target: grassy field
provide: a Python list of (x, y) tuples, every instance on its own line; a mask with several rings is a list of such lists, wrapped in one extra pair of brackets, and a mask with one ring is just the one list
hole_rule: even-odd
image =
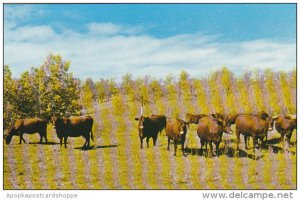
[[(18, 144), (20, 138), (14, 137), (10, 145), (4, 145), (4, 189), (296, 189), (296, 145), (283, 152), (283, 146), (279, 144), (270, 145), (261, 151), (257, 150), (255, 159), (251, 149), (240, 153), (239, 157), (233, 156), (234, 152), (232, 150), (236, 148), (235, 137), (224, 134), (223, 138), (228, 144), (227, 150), (221, 155), (208, 158), (198, 153), (199, 146), (199, 140), (196, 135), (196, 125), (191, 125), (188, 131), (188, 156), (184, 158), (179, 150), (177, 156), (173, 157), (173, 145), (171, 151), (167, 151), (167, 140), (164, 130), (158, 138), (157, 144), (154, 148), (150, 139), (150, 148), (141, 149), (137, 129), (137, 122), (133, 120), (139, 114), (139, 104), (135, 102), (129, 102), (123, 99), (124, 108), (116, 108), (111, 101), (102, 104), (94, 102), (90, 109), (93, 113), (94, 123), (94, 135), (93, 148), (86, 150), (80, 149), (84, 142), (84, 138), (68, 138), (68, 148), (60, 147), (58, 137), (50, 124), (48, 128), (48, 136), (49, 144), (36, 144), (39, 140), (38, 134), (24, 136), (27, 144)], [(145, 114), (156, 113), (163, 113), (169, 116), (181, 115), (191, 110), (196, 101), (190, 101), (182, 105), (177, 99), (172, 100), (163, 99), (155, 104), (145, 105)], [(268, 136), (269, 140), (278, 138), (279, 134), (275, 131)], [(296, 131), (292, 137), (292, 142), (296, 142)], [(220, 146), (224, 150), (225, 142)], [(242, 150), (245, 144), (240, 143)], [(125, 109), (120, 114), (119, 109)], [(177, 107), (179, 110), (171, 109)]]
[[(187, 135), (188, 156), (184, 157), (179, 150), (176, 157), (173, 156), (173, 145), (171, 151), (167, 151), (167, 140), (164, 130), (158, 138), (157, 144), (154, 148), (150, 139), (150, 148), (147, 148), (144, 140), (144, 149), (140, 149), (140, 144), (137, 127), (138, 122), (133, 119), (140, 116), (140, 103), (134, 94), (143, 95), (148, 101), (144, 106), (144, 115), (157, 114), (163, 114), (170, 118), (178, 118), (185, 119), (185, 113), (212, 113), (216, 112), (227, 113), (250, 113), (264, 110), (272, 115), (296, 112), (296, 77), (294, 72), (287, 74), (283, 73), (275, 74), (270, 71), (266, 71), (265, 75), (250, 79), (247, 74), (242, 78), (235, 78), (225, 69), (206, 79), (193, 81), (195, 92), (191, 95), (187, 82), (183, 81), (181, 85), (183, 89), (179, 96), (178, 83), (165, 84), (161, 93), (150, 92), (149, 85), (135, 86), (134, 90), (128, 93), (118, 92), (103, 102), (99, 102), (92, 99), (92, 88), (84, 87), (81, 92), (80, 104), (90, 113), (94, 119), (93, 131), (94, 135), (93, 147), (87, 150), (80, 149), (84, 142), (84, 138), (68, 138), (68, 148), (61, 147), (51, 124), (48, 127), (48, 136), (49, 144), (36, 144), (39, 140), (38, 134), (24, 136), (28, 144), (18, 145), (19, 137), (14, 137), (10, 145), (4, 145), (4, 189), (11, 189), (296, 189), (296, 145), (285, 147), (276, 141), (280, 136), (275, 130), (268, 135), (269, 145), (265, 146), (262, 151), (256, 150), (256, 156), (251, 149), (245, 151), (243, 141), (240, 145), (241, 150), (237, 157), (235, 154), (236, 144), (236, 136), (224, 134), (223, 141), (220, 146), (222, 155), (206, 158), (202, 152), (198, 152), (200, 145), (196, 132), (196, 125), (190, 125)], [(296, 143), (296, 130), (292, 137), (292, 143)]]

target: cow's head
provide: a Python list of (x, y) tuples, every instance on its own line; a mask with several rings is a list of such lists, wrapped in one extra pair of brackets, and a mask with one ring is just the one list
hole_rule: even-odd
[(258, 117), (260, 117), (260, 119), (264, 120), (266, 123), (268, 127), (268, 131), (272, 131), (273, 129), (274, 120), (278, 119), (276, 118), (278, 117), (272, 117), (268, 115), (269, 114), (263, 111), (259, 113), (258, 112)]
[(139, 134), (142, 138), (143, 136), (144, 127), (145, 123), (145, 120), (149, 119), (148, 118), (143, 116), (142, 114), (139, 118), (135, 118), (136, 121), (139, 121), (138, 128)]
[(188, 123), (189, 122), (186, 122), (180, 119), (178, 119), (177, 122), (178, 132), (180, 136), (186, 134)]
[(4, 138), (7, 145), (10, 144), (11, 140), (12, 140), (12, 136), (14, 135), (16, 131), (14, 127), (12, 126), (8, 131), (8, 133), (4, 135)]
[(231, 124), (229, 123), (228, 122), (223, 115), (219, 113), (214, 113), (216, 114), (212, 114), (212, 116), (219, 126), (221, 127), (222, 131), (228, 134), (232, 134), (233, 133), (231, 128)]

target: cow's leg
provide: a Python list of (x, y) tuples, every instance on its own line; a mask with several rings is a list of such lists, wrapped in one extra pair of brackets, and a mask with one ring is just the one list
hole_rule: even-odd
[(216, 147), (216, 154), (218, 154), (220, 141), (219, 141), (215, 143)]
[(67, 147), (67, 138), (69, 137), (64, 137), (64, 145), (66, 149)]
[(42, 139), (44, 136), (45, 140), (45, 143), (48, 143), (47, 138), (47, 130), (45, 129), (46, 130), (42, 130), (42, 132), (40, 134), (40, 143), (42, 143)]
[(203, 147), (204, 143), (200, 140), (201, 147), (200, 148), (198, 154), (202, 155), (201, 154), (203, 155)]
[(146, 138), (147, 148), (149, 148), (149, 139), (151, 138), (148, 137)]
[(236, 130), (237, 142), (237, 153), (239, 150), (240, 136), (240, 134), (239, 130)]
[(286, 139), (288, 143), (289, 147), (290, 146), (290, 142), (292, 134), (292, 132), (290, 129), (286, 134)]
[(252, 137), (253, 142), (252, 140), (253, 144), (253, 153), (255, 153), (255, 150), (256, 138), (254, 134)]
[(185, 150), (184, 145), (185, 141), (183, 140), (181, 140), (181, 145), (183, 156), (185, 156)]
[(39, 133), (40, 137), (40, 139), (39, 143), (42, 143), (43, 135), (42, 133)]
[(174, 156), (176, 156), (177, 146), (177, 140), (175, 138), (174, 143)]
[(44, 135), (46, 143), (47, 145), (48, 142), (47, 137), (47, 133), (46, 131)]
[(22, 134), (20, 134), (20, 137), (19, 144), (23, 143), (22, 142)]
[(244, 135), (245, 149), (248, 150), (248, 141), (250, 137), (249, 137), (245, 135)]
[(59, 138), (60, 140), (60, 146), (62, 146), (63, 137)]
[(140, 148), (143, 149), (143, 140), (144, 139), (140, 138)]
[(153, 145), (156, 146), (157, 136), (154, 136), (153, 139)]
[(87, 139), (86, 137), (87, 143), (87, 147), (91, 146), (90, 145), (90, 135), (87, 135)]
[(168, 136), (168, 144), (167, 149), (169, 152), (170, 148), (169, 149), (170, 142), (170, 138)]
[(26, 143), (23, 137), (23, 133), (20, 133), (20, 140), (19, 144), (23, 143), (22, 142), (22, 140), (25, 144)]
[(210, 155), (212, 158), (213, 154), (213, 148), (212, 141), (209, 141), (210, 151)]

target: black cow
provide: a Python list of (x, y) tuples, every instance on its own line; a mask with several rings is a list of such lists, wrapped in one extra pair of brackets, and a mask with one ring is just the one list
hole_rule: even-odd
[(147, 117), (142, 116), (138, 118), (135, 118), (136, 121), (139, 121), (138, 127), (139, 137), (140, 137), (141, 149), (143, 148), (143, 139), (146, 138), (147, 146), (149, 149), (149, 139), (152, 138), (153, 140), (153, 144), (155, 147), (158, 134), (160, 132), (166, 127), (166, 119), (165, 115), (153, 115), (153, 114)]
[(86, 140), (82, 148), (89, 147), (90, 145), (90, 137), (93, 141), (93, 134), (92, 130), (93, 122), (93, 118), (89, 116), (79, 116), (81, 117), (62, 118), (58, 118), (54, 117), (52, 118), (53, 126), (54, 124), (56, 130), (57, 136), (60, 140), (60, 144), (62, 147), (63, 138), (64, 140), (65, 149), (67, 147), (66, 142), (67, 144), (67, 138), (70, 137), (76, 137), (83, 136)]

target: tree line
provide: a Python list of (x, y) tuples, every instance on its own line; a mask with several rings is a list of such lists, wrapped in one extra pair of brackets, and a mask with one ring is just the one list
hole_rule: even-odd
[[(270, 70), (258, 71), (260, 70), (245, 72), (242, 76), (237, 76), (232, 72), (228, 68), (224, 67), (204, 78), (195, 78), (185, 71), (181, 71), (178, 76), (169, 75), (164, 78), (158, 79), (147, 75), (143, 77), (133, 78), (133, 74), (127, 73), (122, 76), (119, 82), (113, 78), (107, 79), (101, 78), (95, 81), (89, 77), (83, 81), (76, 77), (69, 71), (70, 65), (70, 61), (64, 61), (60, 55), (49, 54), (41, 66), (22, 73), (19, 78), (13, 78), (10, 67), (6, 65), (4, 67), (4, 129), (13, 123), (16, 119), (34, 117), (49, 118), (52, 116), (61, 116), (68, 117), (74, 115), (79, 115), (81, 110), (90, 107), (92, 110), (92, 103), (96, 101), (103, 103), (110, 101), (118, 107), (122, 106), (123, 102), (121, 99), (125, 98), (130, 101), (137, 101), (141, 104), (146, 104), (155, 103), (163, 98), (174, 98), (179, 101), (200, 100), (206, 104), (206, 107), (214, 107), (216, 111), (225, 112), (227, 107), (235, 108), (237, 97), (243, 106), (244, 111), (248, 112), (254, 109), (254, 107), (275, 113), (295, 113), (296, 109), (296, 71), (286, 72), (274, 72)], [(239, 112), (236, 108), (235, 112)]]

